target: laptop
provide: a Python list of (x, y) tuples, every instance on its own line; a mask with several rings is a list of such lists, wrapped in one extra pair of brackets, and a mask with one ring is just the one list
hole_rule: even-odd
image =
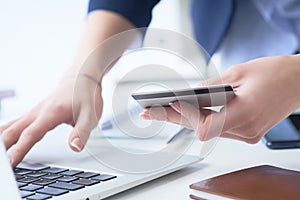
[[(148, 162), (147, 153), (143, 152), (139, 154), (146, 158), (141, 165), (138, 157), (135, 157), (127, 159), (114, 154), (111, 146), (98, 146), (103, 145), (94, 141), (104, 141), (97, 133), (93, 133), (90, 140), (92, 142), (80, 153), (76, 153), (70, 150), (67, 144), (68, 134), (71, 130), (70, 126), (61, 125), (46, 135), (44, 139), (35, 145), (19, 166), (15, 169), (11, 169), (6, 154), (2, 141), (0, 141), (0, 172), (1, 176), (0, 185), (1, 194), (4, 199), (78, 199), (91, 200), (102, 199), (168, 174), (177, 171), (203, 159), (198, 156), (186, 155), (184, 152), (177, 158), (166, 164), (159, 166), (153, 165), (152, 168), (143, 168), (139, 166), (150, 166), (153, 162), (151, 157)], [(131, 153), (136, 152), (129, 140), (113, 135), (112, 140), (119, 140), (125, 144), (124, 148), (130, 147), (126, 151)], [(155, 159), (159, 162), (171, 157), (173, 149), (168, 149), (172, 151), (163, 151), (159, 152), (160, 157)], [(174, 141), (174, 148), (178, 149), (178, 145), (182, 145), (179, 138)], [(113, 161), (117, 160), (121, 165), (117, 166)], [(182, 135), (181, 137), (192, 137), (193, 133), (187, 136)], [(113, 163), (105, 162), (110, 159)], [(139, 167), (130, 169), (130, 166)], [(95, 150), (92, 146), (96, 144)], [(130, 159), (137, 159), (136, 162)], [(147, 151), (144, 147), (142, 151)], [(122, 163), (128, 163), (123, 165)]]

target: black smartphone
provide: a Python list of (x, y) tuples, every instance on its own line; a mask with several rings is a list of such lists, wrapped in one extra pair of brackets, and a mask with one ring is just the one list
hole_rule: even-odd
[(263, 140), (268, 148), (273, 149), (283, 149), (300, 148), (300, 114), (292, 114), (287, 118), (283, 120), (271, 129), (263, 138)]
[(169, 104), (175, 101), (184, 101), (192, 104), (198, 107), (203, 107), (220, 106), (224, 105), (232, 99), (234, 98), (235, 94), (231, 85), (214, 85), (210, 86), (200, 87), (180, 90), (168, 91), (147, 92), (141, 93), (133, 93), (132, 96), (141, 106), (145, 108), (155, 106), (169, 106)]

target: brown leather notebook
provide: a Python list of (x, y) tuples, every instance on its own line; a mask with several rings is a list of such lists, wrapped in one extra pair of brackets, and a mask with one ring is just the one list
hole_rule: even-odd
[(261, 166), (253, 167), (229, 173), (195, 183), (191, 185), (190, 184), (191, 192), (190, 198), (198, 200), (207, 199), (222, 199), (226, 198), (235, 199), (253, 199), (257, 200), (276, 199), (282, 199), (286, 200), (293, 199), (300, 199), (300, 172), (295, 171), (276, 167), (267, 165), (263, 165)]

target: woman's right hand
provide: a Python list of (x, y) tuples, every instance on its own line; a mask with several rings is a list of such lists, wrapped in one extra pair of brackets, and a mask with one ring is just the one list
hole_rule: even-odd
[(90, 133), (94, 127), (96, 127), (102, 113), (102, 98), (101, 93), (102, 89), (99, 84), (85, 76), (76, 76), (64, 79), (53, 92), (30, 111), (19, 118), (5, 124), (0, 127), (0, 134), (7, 150), (8, 149), (12, 148), (9, 156), (12, 166), (15, 167), (24, 157), (34, 145), (44, 137), (47, 132), (53, 129), (60, 124), (65, 123), (74, 127), (69, 137), (69, 146), (73, 151), (80, 152), (86, 143)]
[(276, 124), (281, 120), (285, 118), (300, 106), (300, 81), (299, 77), (300, 73), (300, 55), (295, 55), (291, 56), (281, 56), (260, 58), (231, 67), (220, 76), (202, 83), (204, 85), (214, 85), (226, 83), (232, 85), (237, 96), (227, 104), (220, 112), (215, 112), (205, 109), (196, 107), (184, 101), (177, 101), (169, 105), (171, 106), (163, 109), (157, 108), (146, 109), (141, 115), (142, 119), (168, 121), (195, 130), (200, 140), (204, 141), (219, 136), (243, 141), (249, 143), (256, 143)]

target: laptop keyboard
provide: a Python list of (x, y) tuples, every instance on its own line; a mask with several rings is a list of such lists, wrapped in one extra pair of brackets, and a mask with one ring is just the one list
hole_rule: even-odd
[(61, 195), (77, 190), (97, 184), (104, 181), (108, 181), (117, 178), (117, 176), (108, 174), (102, 174), (77, 170), (72, 170), (64, 168), (53, 167), (37, 164), (20, 163), (14, 170), (15, 177), (20, 191), (21, 197), (28, 200), (42, 200), (49, 199), (53, 197)]

